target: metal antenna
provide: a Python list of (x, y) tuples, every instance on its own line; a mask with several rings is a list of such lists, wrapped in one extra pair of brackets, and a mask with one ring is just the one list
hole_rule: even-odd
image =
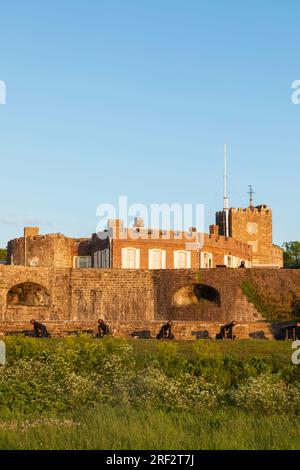
[(253, 196), (255, 193), (253, 190), (252, 185), (249, 185), (249, 189), (248, 193), (250, 197), (249, 206), (251, 208), (253, 208)]
[(224, 195), (223, 199), (224, 203), (223, 209), (224, 207), (225, 219), (225, 236), (229, 238), (229, 202), (227, 192), (227, 144), (224, 144)]

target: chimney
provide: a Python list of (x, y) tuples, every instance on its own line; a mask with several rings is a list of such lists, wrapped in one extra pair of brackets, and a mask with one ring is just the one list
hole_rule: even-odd
[(219, 226), (214, 224), (213, 224), (209, 226), (209, 234), (212, 235), (219, 236)]
[(142, 217), (135, 217), (134, 220), (134, 227), (136, 228), (140, 228), (144, 227), (144, 221)]
[(116, 239), (118, 238), (122, 238), (121, 232), (122, 234), (124, 230), (123, 224), (123, 220), (119, 219), (108, 219), (108, 228), (111, 238)]

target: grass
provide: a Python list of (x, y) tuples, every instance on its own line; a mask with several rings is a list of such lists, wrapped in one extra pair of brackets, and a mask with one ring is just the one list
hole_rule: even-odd
[[(135, 408), (131, 405), (125, 406), (119, 402), (109, 405), (105, 402), (94, 402), (74, 405), (63, 411), (43, 409), (38, 415), (34, 404), (30, 413), (19, 410), (13, 400), (13, 407), (0, 407), (0, 449), (30, 449), (87, 450), (112, 449), (121, 450), (142, 449), (165, 450), (180, 449), (184, 450), (199, 449), (213, 450), (234, 449), (248, 450), (257, 449), (300, 449), (300, 425), (299, 414), (291, 414), (251, 411), (234, 406), (230, 402), (212, 409), (194, 409), (180, 410), (171, 406), (163, 407)], [(212, 340), (184, 341), (171, 343), (152, 340), (130, 340), (126, 342), (132, 346), (137, 370), (141, 370), (151, 362), (158, 361), (162, 370), (170, 365), (174, 368), (173, 376), (180, 372), (181, 367), (193, 375), (197, 370), (197, 361), (200, 357), (200, 371), (205, 380), (221, 383), (221, 385), (233, 387), (242, 380), (241, 367), (255, 376), (260, 365), (260, 360), (266, 361), (289, 374), (288, 381), (299, 381), (298, 367), (290, 369), (292, 348), (291, 341), (249, 340), (235, 341), (216, 341)], [(22, 358), (37, 357), (43, 351), (55, 352), (58, 347), (71, 347), (64, 338), (20, 340), (9, 336), (6, 340), (9, 367), (14, 367), (14, 362)], [(92, 340), (88, 338), (88, 343), (84, 338), (74, 341), (72, 348), (77, 347), (82, 340), (82, 346), (88, 354), (94, 344), (103, 345), (103, 340)], [(226, 371), (224, 367), (225, 362), (218, 364), (217, 357), (225, 358), (229, 365)], [(12, 389), (20, 395), (19, 382), (15, 386), (12, 380)], [(87, 354), (84, 361), (91, 361), (94, 357)], [(0, 383), (0, 396), (6, 393)], [(113, 341), (111, 347), (116, 348), (118, 343)], [(83, 361), (78, 367), (86, 367)], [(39, 389), (35, 398), (39, 400)], [(71, 354), (65, 349), (64, 354)], [(27, 376), (21, 380), (28, 380)]]
[(215, 412), (196, 413), (182, 412), (166, 412), (161, 410), (139, 411), (129, 408), (97, 407), (90, 409), (83, 409), (63, 417), (54, 419), (45, 418), (42, 422), (37, 418), (33, 417), (25, 422), (22, 417), (6, 420), (0, 420), (0, 449), (29, 449), (86, 450), (113, 449), (120, 450), (143, 449), (158, 450), (179, 449), (190, 450), (194, 449), (205, 450), (239, 449), (243, 450), (300, 449), (300, 423), (298, 418), (293, 419), (283, 416), (264, 416), (243, 412), (233, 408), (222, 409)]
[[(275, 357), (286, 362), (290, 362), (291, 358), (291, 340), (285, 341), (266, 340), (254, 339), (247, 339), (238, 341), (226, 340), (222, 341), (210, 340), (197, 340), (197, 342), (210, 346), (212, 356), (216, 351), (224, 355), (231, 354), (237, 357), (246, 358), (254, 355), (258, 357), (262, 357), (266, 358)], [(138, 339), (130, 339), (126, 341), (133, 347), (136, 359), (140, 362), (146, 362), (148, 359), (157, 357), (157, 346), (162, 343), (156, 340)], [(42, 351), (48, 349), (52, 350), (65, 344), (64, 338), (51, 338), (49, 339), (43, 339), (33, 340), (35, 349)], [(191, 359), (193, 355), (193, 347), (196, 341), (174, 341), (177, 347), (177, 351), (178, 357), (182, 358)], [(10, 345), (14, 345), (16, 337), (7, 337), (5, 340), (9, 355)]]
[[(204, 345), (210, 345), (211, 352), (212, 356), (216, 351), (223, 355), (230, 354), (242, 358), (250, 357), (254, 355), (258, 357), (277, 357), (283, 361), (290, 362), (291, 358), (291, 347), (292, 341), (280, 341), (264, 340), (246, 339), (237, 341), (227, 340), (223, 341), (209, 340), (198, 340), (197, 342), (201, 343)], [(138, 359), (150, 357), (148, 356), (155, 357), (157, 353), (157, 341), (151, 340), (130, 340), (128, 341), (133, 347)], [(190, 359), (193, 354), (194, 341), (176, 341), (178, 356), (183, 358)]]

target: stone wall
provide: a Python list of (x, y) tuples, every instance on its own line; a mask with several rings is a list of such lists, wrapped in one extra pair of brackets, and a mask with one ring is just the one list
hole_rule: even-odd
[[(166, 270), (78, 269), (10, 266), (0, 266), (0, 328), (7, 330), (29, 327), (29, 321), (33, 318), (44, 321), (55, 330), (70, 330), (78, 324), (88, 327), (95, 326), (97, 319), (101, 317), (116, 326), (117, 331), (127, 331), (153, 325), (153, 332), (165, 319), (174, 319), (177, 325), (182, 324), (189, 337), (193, 328), (202, 328), (204, 324), (217, 325), (234, 319), (242, 325), (250, 324), (255, 332), (264, 320), (253, 304), (249, 303), (241, 288), (244, 281), (253, 281), (285, 308), (289, 307), (295, 296), (299, 296), (300, 280), (300, 270), (238, 269)], [(33, 291), (29, 297), (15, 294), (26, 284), (26, 296), (32, 285)], [(41, 295), (41, 286), (47, 295), (46, 305)]]
[[(112, 335), (129, 339), (134, 338), (139, 339), (145, 337), (155, 338), (163, 322), (159, 321), (136, 321), (124, 322), (111, 320), (109, 323), (110, 330)], [(202, 332), (207, 332), (210, 339), (215, 339), (217, 333), (219, 333), (222, 325), (222, 322), (211, 322), (175, 321), (173, 329), (175, 339), (184, 340), (197, 340)], [(51, 336), (60, 337), (68, 335), (83, 333), (89, 334), (95, 336), (97, 332), (97, 323), (91, 320), (82, 322), (72, 322), (68, 321), (52, 322), (47, 323), (47, 328)], [(238, 339), (250, 339), (255, 333), (263, 334), (266, 339), (273, 339), (277, 327), (269, 322), (259, 321), (248, 323), (238, 323), (235, 328), (234, 333)], [(13, 324), (9, 322), (0, 322), (0, 335), (10, 334), (13, 335), (22, 333), (27, 334), (31, 333), (30, 324), (18, 321)]]
[[(78, 239), (66, 237), (62, 234), (33, 235), (29, 232), (26, 237), (26, 245), (23, 236), (8, 242), (8, 259), (10, 264), (17, 265), (52, 267), (67, 267), (72, 268), (74, 264), (74, 256), (83, 256), (90, 255), (90, 239)], [(26, 258), (24, 251), (26, 246)]]

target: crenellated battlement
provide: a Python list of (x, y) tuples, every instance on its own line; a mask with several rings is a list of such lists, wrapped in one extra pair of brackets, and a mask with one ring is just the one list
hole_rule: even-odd
[[(276, 266), (281, 267), (283, 264), (283, 252), (281, 248), (273, 246), (272, 227), (272, 210), (266, 204), (262, 204), (255, 207), (239, 208), (229, 208), (228, 224), (229, 234), (232, 239), (243, 241), (245, 243), (252, 246), (252, 266)], [(221, 235), (225, 235), (225, 214), (223, 210), (216, 213), (216, 222), (219, 227), (219, 231)]]

